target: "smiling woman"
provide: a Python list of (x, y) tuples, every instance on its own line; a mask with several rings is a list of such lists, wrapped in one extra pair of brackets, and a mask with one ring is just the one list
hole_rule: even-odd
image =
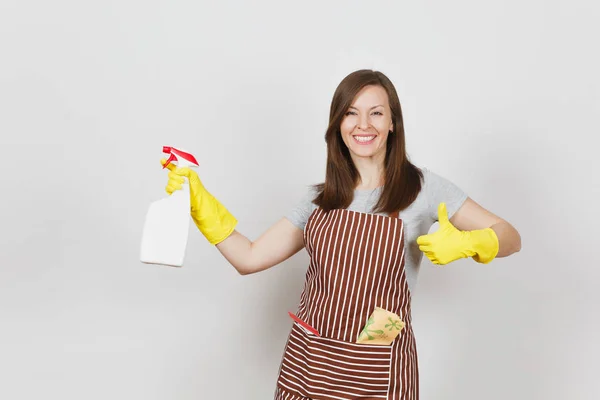
[(371, 211), (389, 213), (403, 210), (415, 200), (421, 188), (423, 172), (409, 161), (406, 151), (404, 126), (401, 106), (394, 84), (382, 72), (367, 70), (358, 70), (344, 78), (334, 93), (330, 113), (330, 122), (325, 135), (327, 146), (327, 155), (326, 178), (324, 183), (315, 187), (319, 193), (314, 200), (316, 204), (327, 211), (338, 208), (346, 208), (352, 203), (356, 190), (381, 188), (381, 192), (378, 200)]
[(393, 125), (391, 109), (388, 103), (388, 97), (386, 91), (380, 86), (367, 86), (359, 92), (356, 100), (346, 113), (344, 118), (341, 123), (340, 130), (343, 141), (350, 150), (354, 163), (362, 157), (377, 158), (382, 165), (385, 155), (386, 149), (385, 145), (387, 140), (388, 133), (393, 131)]
[[(169, 165), (168, 193), (180, 189), (186, 175), (189, 179), (192, 217), (198, 228), (205, 236), (241, 274), (255, 273), (277, 265), (305, 247), (310, 259), (305, 284), (280, 366), (275, 393), (276, 400), (380, 398), (415, 400), (419, 397), (418, 366), (411, 312), (411, 296), (423, 255), (439, 266), (468, 256), (478, 263), (488, 263), (497, 257), (510, 255), (520, 249), (520, 235), (509, 223), (478, 205), (452, 182), (426, 168), (419, 168), (410, 162), (407, 155), (401, 106), (394, 86), (382, 72), (360, 69), (344, 78), (334, 93), (325, 138), (328, 145), (325, 182), (313, 186), (297, 206), (256, 240), (251, 241), (236, 230), (237, 221), (221, 203), (206, 190), (194, 171)], [(441, 229), (430, 235), (426, 234), (437, 220)]]

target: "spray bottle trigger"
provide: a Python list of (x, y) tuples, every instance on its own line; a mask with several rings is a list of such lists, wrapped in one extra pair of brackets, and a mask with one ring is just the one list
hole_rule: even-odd
[(172, 153), (169, 153), (169, 157), (163, 166), (163, 169), (167, 167), (172, 161), (177, 161), (177, 157)]

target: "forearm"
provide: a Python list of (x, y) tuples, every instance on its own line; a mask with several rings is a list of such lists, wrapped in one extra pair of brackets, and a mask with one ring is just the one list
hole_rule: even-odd
[(304, 247), (303, 231), (295, 226), (285, 218), (281, 218), (278, 222), (273, 225), (256, 240), (251, 241), (239, 232), (235, 230), (224, 240), (217, 244), (217, 247), (222, 254), (237, 271), (243, 275), (259, 272), (275, 266), (292, 256)]
[(509, 223), (505, 221), (494, 224), (490, 227), (496, 234), (498, 238), (499, 248), (498, 253), (496, 257), (506, 257), (521, 250), (521, 238), (519, 232)]
[(253, 268), (252, 253), (252, 242), (247, 237), (235, 230), (226, 238), (215, 246), (227, 260), (242, 276), (252, 272)]

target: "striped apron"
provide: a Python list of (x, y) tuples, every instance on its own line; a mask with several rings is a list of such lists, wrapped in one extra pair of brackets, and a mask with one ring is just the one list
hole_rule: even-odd
[[(325, 212), (318, 207), (308, 219), (304, 233), (304, 241), (310, 260), (297, 314), (298, 318), (316, 329), (320, 335), (309, 334), (294, 321), (285, 349), (278, 375), (275, 400), (325, 400), (374, 399), (417, 400), (419, 391), (416, 345), (411, 322), (411, 297), (404, 270), (404, 240), (403, 223), (397, 212), (387, 216), (340, 209)], [(407, 324), (390, 345), (358, 344), (356, 340), (376, 306), (396, 313)]]

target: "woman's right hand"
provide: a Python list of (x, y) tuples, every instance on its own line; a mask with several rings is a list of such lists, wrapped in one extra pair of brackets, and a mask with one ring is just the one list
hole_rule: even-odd
[[(196, 225), (201, 232), (211, 244), (216, 245), (225, 239), (234, 231), (238, 221), (219, 201), (206, 190), (196, 172), (186, 167), (181, 168), (169, 163), (166, 168), (169, 169), (167, 185), (165, 189), (168, 194), (172, 194), (176, 190), (180, 190), (185, 182), (184, 178), (188, 178), (190, 193), (191, 215)], [(160, 161), (163, 167), (167, 159), (161, 159)]]
[[(166, 166), (169, 170), (169, 178), (166, 188), (167, 193), (171, 194), (176, 190), (180, 190), (185, 183), (184, 178), (188, 178), (190, 189), (191, 215), (198, 228), (211, 244), (218, 245), (217, 248), (229, 262), (242, 275), (259, 272), (276, 265), (290, 257), (304, 247), (303, 231), (295, 226), (286, 218), (282, 218), (253, 242), (243, 235), (235, 230), (237, 221), (205, 188), (195, 171), (189, 168), (179, 168), (172, 164)], [(166, 160), (162, 159), (161, 165), (165, 164)]]

